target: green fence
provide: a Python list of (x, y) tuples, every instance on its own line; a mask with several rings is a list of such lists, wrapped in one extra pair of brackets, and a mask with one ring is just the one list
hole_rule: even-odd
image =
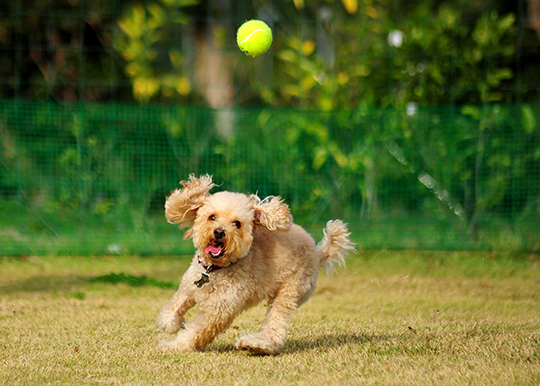
[(74, 104), (0, 100), (0, 255), (52, 254), (104, 254), (113, 253), (162, 254), (191, 252), (190, 242), (182, 240), (182, 232), (166, 222), (163, 214), (164, 198), (190, 174), (212, 174), (219, 189), (281, 196), (290, 204), (295, 220), (319, 239), (322, 225), (329, 219), (340, 218), (348, 222), (359, 248), (373, 248), (539, 250), (540, 216), (540, 105), (486, 106), (443, 109), (308, 111), (263, 108), (218, 110), (199, 107)]

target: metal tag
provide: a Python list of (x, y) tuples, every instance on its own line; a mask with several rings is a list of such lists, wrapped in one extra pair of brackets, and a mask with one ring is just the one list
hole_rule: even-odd
[(203, 272), (201, 277), (202, 278), (194, 282), (195, 285), (200, 288), (200, 287), (209, 281), (209, 275)]

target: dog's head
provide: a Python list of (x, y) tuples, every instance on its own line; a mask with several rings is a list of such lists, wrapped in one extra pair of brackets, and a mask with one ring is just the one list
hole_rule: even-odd
[(268, 197), (262, 200), (255, 195), (247, 196), (241, 193), (221, 192), (214, 194), (209, 193), (210, 189), (215, 186), (212, 182), (212, 178), (208, 175), (197, 178), (191, 174), (188, 181), (182, 181), (183, 188), (175, 190), (166, 200), (165, 209), (165, 215), (169, 222), (179, 224), (181, 228), (189, 228), (185, 234), (185, 238), (192, 238), (195, 246), (201, 254), (201, 258), (210, 264), (224, 267), (239, 260), (249, 252), (253, 241), (253, 233), (254, 227), (263, 226), (272, 231), (288, 229), (292, 223), (292, 218), (288, 206), (278, 197)]

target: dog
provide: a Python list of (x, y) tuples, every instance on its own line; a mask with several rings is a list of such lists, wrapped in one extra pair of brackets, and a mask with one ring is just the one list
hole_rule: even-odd
[[(344, 264), (344, 256), (355, 249), (346, 226), (341, 220), (328, 222), (321, 242), (317, 246), (311, 236), (301, 227), (294, 223), (289, 208), (280, 197), (271, 196), (262, 200), (257, 196), (225, 191), (212, 194), (208, 193), (215, 185), (208, 174), (197, 178), (191, 174), (188, 181), (181, 181), (182, 189), (177, 189), (166, 199), (165, 216), (171, 224), (180, 224), (180, 228), (187, 228), (184, 239), (192, 238), (196, 252), (190, 266), (183, 276), (178, 290), (163, 307), (157, 318), (158, 328), (170, 334), (178, 333), (173, 340), (160, 342), (158, 350), (196, 351), (204, 349), (220, 333), (229, 327), (237, 315), (268, 298), (268, 310), (260, 332), (246, 335), (240, 338), (236, 344), (236, 348), (269, 355), (278, 354), (286, 342), (291, 314), (313, 294), (320, 269), (324, 267), (330, 268), (336, 263)], [(199, 315), (187, 323), (183, 315), (196, 304), (199, 308)]]

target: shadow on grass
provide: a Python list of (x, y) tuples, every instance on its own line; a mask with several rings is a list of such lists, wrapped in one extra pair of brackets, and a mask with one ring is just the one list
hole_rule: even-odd
[(162, 281), (144, 276), (139, 276), (129, 275), (122, 273), (112, 273), (110, 274), (93, 277), (89, 277), (74, 275), (38, 275), (24, 280), (14, 281), (4, 285), (0, 285), (0, 294), (7, 294), (21, 292), (48, 292), (73, 290), (74, 287), (79, 287), (88, 283), (123, 284), (134, 287), (155, 287), (167, 289), (176, 289), (178, 285), (172, 282)]
[[(352, 332), (350, 333), (343, 332), (334, 334), (326, 334), (319, 336), (302, 339), (292, 339), (287, 342), (279, 355), (283, 356), (288, 355), (317, 350), (322, 351), (347, 345), (362, 345), (368, 343), (375, 343), (390, 340), (391, 336), (381, 335), (372, 335), (360, 334)], [(268, 355), (255, 353), (248, 350), (239, 350), (232, 344), (226, 343), (214, 344), (207, 347), (204, 351), (209, 352), (223, 353), (234, 352), (244, 352), (250, 356), (259, 356), (263, 357)]]
[(90, 282), (94, 282), (116, 284), (124, 284), (136, 287), (151, 286), (167, 289), (176, 289), (178, 285), (172, 282), (162, 281), (144, 276), (127, 275), (123, 273), (115, 274), (117, 273), (112, 273), (106, 275), (98, 276), (89, 280)]
[(88, 282), (88, 278), (86, 277), (73, 275), (37, 275), (39, 276), (34, 276), (27, 279), (9, 282), (8, 284), (0, 285), (0, 294), (27, 293), (33, 293), (63, 291), (73, 290), (73, 288), (78, 287)]
[(301, 339), (292, 339), (288, 341), (282, 351), (282, 354), (291, 354), (313, 350), (322, 350), (349, 345), (360, 345), (376, 341), (387, 340), (388, 336), (381, 336), (375, 335), (375, 336), (350, 332), (351, 333), (341, 332), (343, 333), (327, 334), (311, 338)]

